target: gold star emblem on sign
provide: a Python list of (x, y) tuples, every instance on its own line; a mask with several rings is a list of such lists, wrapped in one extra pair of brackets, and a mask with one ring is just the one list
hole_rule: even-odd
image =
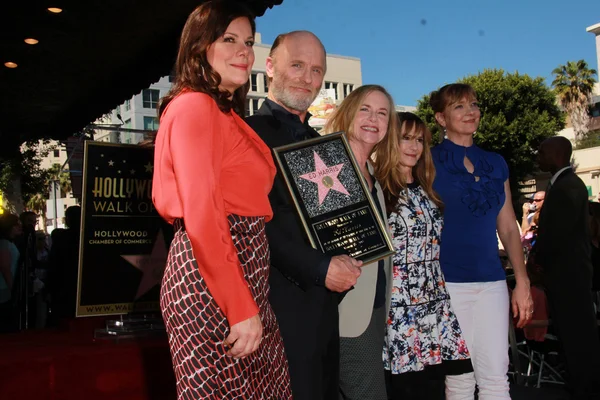
[(153, 165), (149, 162), (147, 162), (149, 163), (144, 166), (146, 172), (152, 173), (153, 171)]

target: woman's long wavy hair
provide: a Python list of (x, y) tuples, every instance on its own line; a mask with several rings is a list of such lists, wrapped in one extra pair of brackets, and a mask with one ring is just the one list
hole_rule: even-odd
[[(397, 134), (398, 127), (396, 117), (394, 111), (395, 106), (393, 99), (386, 89), (379, 85), (365, 85), (359, 87), (351, 92), (329, 118), (323, 130), (324, 133), (332, 133), (341, 131), (345, 132), (349, 140), (354, 140), (355, 136), (353, 123), (358, 112), (366, 97), (372, 92), (377, 91), (385, 95), (388, 100), (390, 110), (389, 115), (387, 137), (391, 134)], [(372, 152), (373, 154), (380, 144), (376, 144)]]
[(397, 112), (399, 129), (396, 134), (388, 134), (375, 150), (375, 177), (380, 183), (383, 189), (387, 212), (390, 213), (396, 210), (400, 198), (404, 198), (407, 188), (406, 178), (401, 172), (399, 145), (401, 139), (410, 134), (410, 139), (423, 135), (423, 153), (412, 171), (415, 182), (419, 183), (429, 197), (439, 208), (443, 210), (443, 203), (433, 188), (433, 183), (435, 176), (435, 169), (430, 149), (432, 138), (431, 133), (424, 122), (417, 115), (407, 112)]
[(182, 31), (175, 68), (175, 82), (165, 97), (161, 100), (158, 112), (159, 119), (171, 100), (184, 90), (205, 93), (213, 98), (222, 112), (229, 112), (232, 108), (238, 115), (243, 116), (245, 111), (246, 95), (249, 88), (249, 82), (235, 91), (230, 101), (231, 93), (218, 89), (222, 77), (211, 67), (207, 57), (208, 48), (223, 35), (231, 22), (237, 18), (244, 17), (249, 21), (254, 35), (256, 27), (253, 13), (244, 5), (234, 1), (211, 0), (201, 4), (190, 14)]

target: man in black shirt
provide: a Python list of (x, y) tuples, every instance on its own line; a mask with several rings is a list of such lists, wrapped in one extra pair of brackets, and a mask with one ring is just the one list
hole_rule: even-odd
[[(339, 341), (338, 310), (339, 294), (348, 290), (356, 283), (362, 263), (345, 255), (330, 257), (313, 248), (309, 244), (282, 177), (279, 172), (269, 196), (274, 215), (266, 227), (271, 251), (270, 300), (278, 320), (289, 365), (294, 400), (324, 400), (337, 399), (339, 395)], [(321, 89), (326, 67), (326, 54), (323, 45), (314, 34), (303, 30), (280, 35), (276, 38), (266, 63), (266, 72), (269, 79), (268, 97), (256, 115), (249, 117), (246, 121), (260, 136), (268, 146), (272, 148), (319, 136), (317, 132), (308, 125), (310, 115), (307, 110)]]

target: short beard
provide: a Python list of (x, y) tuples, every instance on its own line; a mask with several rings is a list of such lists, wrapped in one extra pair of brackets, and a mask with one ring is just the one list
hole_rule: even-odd
[(276, 101), (280, 102), (284, 107), (300, 112), (306, 112), (313, 102), (316, 97), (316, 95), (308, 97), (298, 97), (294, 96), (288, 92), (283, 87), (279, 85), (273, 79), (270, 89)]

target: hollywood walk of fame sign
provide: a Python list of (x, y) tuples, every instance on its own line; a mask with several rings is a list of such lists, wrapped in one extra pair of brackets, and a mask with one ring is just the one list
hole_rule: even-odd
[(170, 227), (164, 223), (154, 208), (152, 201), (153, 149), (135, 145), (121, 145), (86, 141), (84, 153), (82, 219), (80, 239), (79, 271), (77, 301), (77, 316), (117, 315), (132, 312), (158, 311), (160, 283), (167, 258), (168, 240), (172, 234)]
[(379, 213), (350, 148), (344, 134), (340, 132), (276, 148), (274, 154), (309, 240), (313, 247), (331, 255), (346, 254), (368, 263), (385, 257), (393, 253), (393, 246), (386, 230), (382, 217)]

